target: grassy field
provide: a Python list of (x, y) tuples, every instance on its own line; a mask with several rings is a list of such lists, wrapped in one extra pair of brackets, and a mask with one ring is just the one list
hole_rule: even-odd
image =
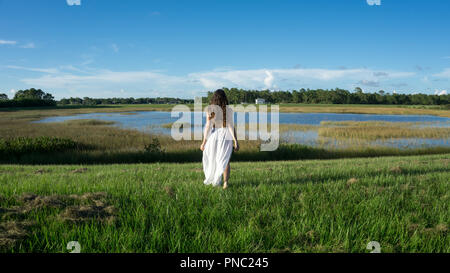
[(366, 245), (371, 241), (379, 241), (382, 252), (450, 252), (450, 238), (447, 233), (450, 222), (450, 176), (448, 155), (421, 156), (356, 159), (232, 163), (232, 176), (229, 190), (202, 185), (203, 174), (200, 163), (174, 164), (169, 163), (83, 166), (79, 165), (45, 166), (0, 165), (0, 252), (68, 252), (66, 246), (69, 241), (79, 241), (83, 252), (367, 252)]
[[(201, 160), (200, 141), (175, 141), (169, 137), (141, 131), (120, 129), (109, 122), (94, 120), (76, 120), (58, 123), (30, 123), (45, 117), (103, 112), (169, 111), (173, 105), (129, 105), (123, 106), (37, 108), (33, 109), (0, 109), (0, 147), (15, 151), (11, 143), (27, 154), (0, 154), (0, 252), (68, 252), (66, 246), (69, 241), (79, 241), (83, 252), (365, 252), (369, 241), (379, 241), (383, 252), (450, 252), (448, 229), (450, 222), (450, 174), (448, 164), (450, 160), (450, 147), (403, 149), (384, 147), (369, 147), (364, 144), (367, 139), (415, 137), (444, 138), (449, 136), (449, 129), (428, 129), (414, 128), (417, 124), (377, 122), (324, 122), (321, 126), (281, 125), (280, 132), (292, 130), (301, 131), (316, 130), (320, 134), (353, 142), (354, 147), (335, 149), (282, 144), (276, 152), (259, 152), (260, 141), (241, 141), (241, 150), (232, 157), (232, 176), (229, 190), (204, 186)], [(392, 114), (428, 114), (450, 117), (450, 111), (433, 107), (413, 107), (337, 105), (280, 105), (282, 112), (318, 112)], [(44, 151), (55, 146), (55, 152), (30, 152), (38, 144)]]

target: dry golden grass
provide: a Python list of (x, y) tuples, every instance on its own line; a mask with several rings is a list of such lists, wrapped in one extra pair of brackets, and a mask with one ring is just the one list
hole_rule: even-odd
[[(38, 137), (43, 136), (64, 138), (68, 138), (85, 145), (92, 147), (96, 150), (108, 152), (109, 151), (119, 152), (128, 151), (143, 151), (145, 146), (152, 142), (152, 138), (157, 138), (161, 144), (161, 148), (167, 152), (185, 150), (199, 149), (202, 141), (187, 141), (189, 140), (175, 141), (169, 136), (152, 133), (151, 128), (146, 132), (130, 129), (123, 129), (112, 126), (108, 126), (109, 122), (86, 120), (73, 120), (64, 122), (50, 123), (30, 123), (30, 120), (21, 119), (17, 120), (11, 119), (0, 119), (0, 138), (29, 137)], [(256, 141), (241, 141), (240, 145), (242, 151), (258, 150), (260, 142)]]
[(434, 115), (444, 117), (450, 117), (450, 110), (438, 109), (427, 109), (404, 107), (386, 106), (382, 106), (350, 105), (352, 106), (344, 105), (336, 105), (298, 106), (294, 105), (280, 105), (280, 111), (283, 112), (312, 113), (341, 113), (364, 114), (373, 114), (396, 115)]
[[(356, 126), (361, 127), (380, 126), (401, 127), (409, 127), (425, 125), (430, 125), (430, 126), (442, 124), (439, 122), (398, 122), (376, 121), (323, 121), (319, 124), (322, 126)], [(450, 121), (449, 123), (445, 123), (449, 125), (450, 125)]]
[[(295, 124), (279, 124), (279, 131), (281, 132), (294, 131), (305, 131), (316, 130), (320, 127), (315, 125)], [(252, 131), (254, 130), (258, 130), (260, 126), (256, 123), (246, 123), (245, 126), (245, 130), (247, 131), (251, 129)], [(189, 123), (178, 123), (175, 128), (180, 129), (184, 127), (185, 128), (191, 126), (192, 129), (194, 127)], [(163, 128), (171, 129), (173, 127), (174, 123), (166, 123), (168, 124), (163, 124), (162, 127)], [(266, 129), (270, 132), (272, 128), (271, 123), (267, 123)]]
[(9, 248), (13, 247), (18, 243), (25, 239), (30, 234), (29, 230), (33, 225), (33, 223), (28, 221), (14, 220), (2, 222), (0, 224), (0, 250)]
[(434, 138), (432, 139), (450, 138), (450, 128), (408, 128), (401, 126), (396, 126), (395, 124), (377, 125), (372, 125), (365, 123), (361, 126), (333, 127), (323, 127), (319, 129), (319, 136), (324, 137), (332, 137), (338, 139), (367, 139), (372, 140), (379, 139), (402, 138)]

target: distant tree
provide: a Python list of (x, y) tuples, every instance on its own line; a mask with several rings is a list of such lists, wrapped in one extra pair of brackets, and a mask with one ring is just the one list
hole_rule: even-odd
[(59, 102), (59, 104), (63, 105), (67, 105), (70, 104), (70, 100), (68, 99), (63, 98), (63, 100), (62, 98)]
[(362, 93), (363, 92), (362, 88), (358, 87), (356, 87), (354, 91), (357, 93)]
[(81, 102), (83, 102), (81, 98), (75, 98), (71, 97), (70, 99), (69, 97), (69, 104), (74, 105), (79, 105), (83, 103)]
[(46, 93), (40, 89), (36, 89), (32, 88), (30, 89), (17, 91), (14, 97), (15, 100), (22, 99), (29, 99), (48, 100), (53, 100), (54, 98), (50, 93)]
[(95, 99), (92, 99), (88, 97), (84, 97), (82, 103), (84, 105), (95, 105), (97, 104)]
[(302, 102), (302, 98), (301, 93), (295, 90), (292, 93), (292, 102), (295, 103), (300, 103)]
[(0, 95), (0, 100), (8, 100), (8, 96), (6, 94), (2, 93)]

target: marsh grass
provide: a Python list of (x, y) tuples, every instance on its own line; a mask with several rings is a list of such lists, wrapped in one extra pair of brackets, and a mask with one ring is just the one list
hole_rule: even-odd
[(112, 121), (108, 121), (91, 119), (82, 119), (78, 120), (70, 120), (62, 122), (64, 123), (68, 126), (93, 126), (108, 125), (112, 125), (116, 123), (117, 122)]
[[(0, 132), (0, 137), (5, 139), (16, 137), (51, 137), (68, 138), (90, 149), (65, 152), (63, 151), (50, 154), (32, 153), (16, 156), (0, 157), (0, 163), (33, 164), (83, 164), (153, 162), (201, 162), (202, 154), (199, 148), (202, 141), (191, 141), (187, 140), (175, 141), (169, 136), (153, 133), (150, 128), (146, 133), (136, 130), (123, 129), (108, 125), (109, 123), (84, 120), (73, 120), (68, 122), (52, 123), (30, 123), (24, 120), (17, 120), (10, 122), (0, 119), (0, 124), (5, 125)], [(310, 147), (302, 145), (288, 144), (282, 144), (276, 152), (260, 152), (261, 141), (240, 141), (241, 150), (233, 155), (233, 160), (238, 161), (298, 160), (303, 159), (327, 159), (347, 157), (370, 157), (377, 156), (450, 153), (450, 147), (445, 147), (406, 149), (383, 147), (372, 147), (363, 142), (354, 141), (352, 147), (337, 147), (333, 148)], [(163, 152), (149, 152), (144, 148), (152, 144), (154, 139), (157, 139)], [(297, 127), (303, 130), (303, 125)], [(323, 147), (330, 144), (323, 143)]]
[(329, 127), (335, 126), (366, 127), (376, 126), (405, 127), (430, 126), (439, 126), (444, 124), (449, 125), (449, 123), (435, 122), (398, 122), (376, 121), (321, 121), (320, 126)]
[[(318, 131), (319, 136), (326, 137), (331, 137), (339, 139), (365, 139), (372, 140), (398, 138), (418, 138), (449, 139), (450, 137), (450, 128), (439, 128), (435, 127), (421, 128), (412, 128), (412, 124), (404, 123), (399, 124), (395, 123), (381, 122), (350, 122), (330, 123), (321, 123), (328, 127), (321, 127)], [(329, 125), (338, 125), (334, 127)], [(417, 125), (420, 123), (414, 123)]]
[(86, 145), (82, 145), (70, 139), (65, 139), (50, 137), (39, 137), (35, 138), (25, 137), (20, 137), (18, 138), (4, 139), (0, 139), (0, 155), (5, 157), (12, 156), (20, 156), (25, 154), (36, 153), (51, 153), (68, 151), (85, 150), (90, 148)]
[[(74, 240), (79, 242), (83, 253), (114, 253), (129, 252), (168, 253), (225, 252), (352, 252), (367, 253), (366, 247), (369, 241), (379, 241), (382, 252), (450, 252), (448, 230), (450, 215), (450, 184), (449, 159), (447, 155), (321, 160), (262, 162), (232, 162), (230, 183), (228, 191), (203, 185), (203, 175), (200, 163), (175, 164), (169, 163), (82, 166), (78, 165), (46, 166), (0, 165), (0, 238), (7, 238), (16, 231), (19, 238), (15, 243), (2, 248), (0, 252), (13, 253), (67, 253), (66, 244)], [(87, 221), (65, 221), (60, 217), (77, 215), (96, 203), (66, 198), (74, 195), (79, 196), (98, 192), (107, 194), (99, 207), (113, 206), (114, 221), (108, 222), (104, 212), (92, 213)], [(54, 203), (40, 203), (27, 213), (13, 215), (2, 212), (25, 205), (20, 199), (26, 192), (43, 200), (52, 196), (67, 200), (62, 206), (50, 207)], [(79, 211), (65, 213), (67, 208), (78, 205)], [(84, 167), (84, 172), (73, 172)]]
[[(0, 122), (0, 139), (8, 139), (20, 137), (38, 138), (43, 137), (53, 137), (69, 139), (86, 147), (91, 147), (87, 150), (64, 152), (49, 154), (32, 153), (19, 156), (0, 158), (0, 163), (40, 164), (38, 163), (57, 164), (129, 163), (142, 162), (192, 162), (201, 160), (201, 153), (199, 149), (201, 141), (175, 141), (169, 136), (159, 134), (157, 129), (150, 127), (144, 131), (125, 129), (113, 126), (113, 122), (94, 120), (73, 120), (55, 123), (30, 123), (44, 117), (51, 116), (70, 115), (85, 112), (130, 112), (154, 110), (167, 110), (169, 105), (120, 106), (84, 108), (74, 107), (24, 110), (18, 109), (10, 109), (6, 111), (1, 111)], [(264, 153), (260, 152), (261, 141), (240, 141), (241, 151), (233, 155), (233, 160), (242, 161), (248, 160), (257, 161), (287, 159), (291, 160), (319, 158), (326, 159), (344, 157), (369, 157), (376, 156), (449, 153), (450, 147), (423, 148), (403, 150), (395, 148), (377, 147), (371, 147), (365, 142), (359, 140), (378, 138), (381, 130), (383, 137), (408, 136), (414, 137), (421, 136), (443, 137), (448, 136), (448, 129), (424, 130), (409, 129), (402, 125), (397, 128), (393, 125), (379, 123), (375, 126), (369, 123), (348, 123), (342, 124), (323, 124), (318, 126), (291, 124), (280, 124), (280, 132), (285, 133), (299, 131), (322, 130), (320, 134), (332, 137), (324, 137), (323, 145), (316, 147), (282, 144), (279, 150), (273, 153)], [(341, 148), (337, 147), (328, 148), (330, 139), (344, 140), (348, 138), (354, 145), (350, 147)], [(146, 152), (145, 148), (152, 144), (155, 138), (159, 141), (162, 153)], [(320, 106), (307, 106), (308, 109)], [(268, 131), (272, 130), (268, 123)], [(249, 123), (245, 129), (250, 129)], [(350, 131), (349, 126), (355, 127)], [(356, 105), (352, 109), (359, 109)], [(384, 107), (375, 107), (379, 109)]]
[(448, 108), (437, 106), (423, 106), (417, 105), (413, 106), (385, 105), (346, 105), (324, 104), (320, 105), (314, 104), (280, 104), (280, 111), (283, 112), (315, 113), (321, 113), (325, 112), (330, 113), (341, 113), (364, 114), (372, 114), (395, 115), (433, 115), (445, 117), (450, 117), (450, 112)]
[[(278, 128), (280, 132), (295, 131), (303, 131), (318, 130), (319, 126), (315, 125), (297, 124), (285, 124), (281, 123), (283, 124), (279, 124), (279, 128)], [(270, 132), (272, 129), (272, 124), (270, 123), (261, 124), (257, 123), (250, 123), (246, 122), (244, 128), (246, 131), (255, 132), (262, 128)], [(162, 125), (161, 128), (172, 129), (170, 128), (181, 129), (191, 127), (191, 129), (197, 127), (202, 127), (199, 125), (188, 123), (168, 123)], [(237, 124), (234, 126), (238, 126)], [(175, 128), (174, 125), (175, 124)]]
[(199, 125), (188, 123), (167, 123), (160, 126), (163, 128), (169, 129), (173, 128), (180, 129), (191, 127), (191, 128), (198, 127), (202, 127), (202, 125), (198, 124)]

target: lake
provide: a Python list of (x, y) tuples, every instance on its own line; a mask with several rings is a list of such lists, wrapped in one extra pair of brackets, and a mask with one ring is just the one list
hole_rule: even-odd
[[(316, 113), (279, 113), (279, 120), (280, 124), (291, 124), (319, 126), (322, 121), (334, 122), (351, 121), (373, 121), (406, 123), (414, 123), (412, 127), (450, 128), (450, 118), (427, 115), (383, 115), (361, 114)], [(179, 119), (178, 117), (171, 117), (171, 112), (155, 111), (149, 111), (145, 112), (111, 113), (100, 113), (82, 114), (70, 116), (49, 117), (35, 122), (39, 123), (56, 122), (62, 122), (70, 120), (88, 119), (92, 119), (115, 122), (115, 126), (126, 129), (136, 129), (144, 132), (170, 135), (171, 129), (162, 127), (162, 125), (173, 123)], [(348, 147), (355, 143), (353, 140), (337, 140), (333, 138), (323, 137), (319, 136), (317, 130), (306, 130), (302, 131), (294, 130), (286, 130), (281, 133), (280, 137), (282, 142), (303, 144), (314, 146), (337, 147)], [(361, 144), (372, 146), (383, 146), (405, 148), (427, 147), (450, 146), (448, 138), (439, 139), (417, 138), (397, 138), (394, 139), (359, 142)], [(194, 113), (190, 113), (192, 122)], [(270, 122), (270, 115), (268, 115), (268, 122)], [(247, 113), (246, 123), (249, 117)], [(203, 115), (203, 124), (205, 116)]]

